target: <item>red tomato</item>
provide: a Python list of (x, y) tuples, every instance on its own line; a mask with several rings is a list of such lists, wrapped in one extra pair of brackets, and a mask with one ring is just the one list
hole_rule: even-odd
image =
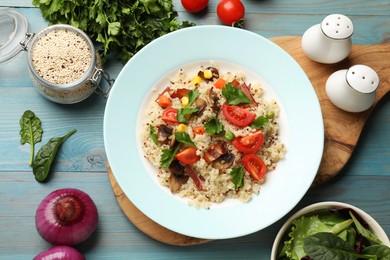
[(169, 107), (165, 109), (162, 115), (162, 120), (167, 123), (177, 123), (177, 110), (175, 108)]
[(194, 13), (198, 12), (202, 10), (207, 6), (209, 1), (207, 0), (181, 0), (181, 2), (184, 8), (189, 12)]
[(182, 163), (185, 164), (192, 164), (197, 162), (200, 158), (196, 153), (197, 149), (194, 147), (190, 147), (181, 151), (175, 155), (176, 159)]
[(250, 173), (251, 177), (258, 181), (262, 180), (266, 174), (267, 170), (266, 166), (264, 162), (260, 157), (255, 154), (249, 154), (244, 157), (243, 156), (242, 162), (244, 166), (245, 169)]
[(222, 22), (223, 23), (227, 25), (231, 25), (236, 22), (242, 19), (243, 19), (245, 12), (245, 8), (241, 1), (239, 0), (222, 0), (218, 3), (217, 8), (217, 14), (219, 18)]
[(232, 142), (232, 145), (239, 151), (247, 154), (251, 153), (255, 153), (260, 150), (264, 142), (264, 136), (262, 132), (258, 131), (256, 132), (243, 137), (241, 136), (235, 137)]
[(189, 89), (181, 88), (178, 89), (174, 92), (169, 95), (173, 98), (180, 98), (180, 99), (188, 94), (190, 91)]
[(244, 127), (249, 125), (255, 120), (256, 114), (248, 110), (238, 106), (232, 106), (224, 104), (223, 104), (222, 108), (223, 114), (228, 121), (233, 124), (237, 126)]

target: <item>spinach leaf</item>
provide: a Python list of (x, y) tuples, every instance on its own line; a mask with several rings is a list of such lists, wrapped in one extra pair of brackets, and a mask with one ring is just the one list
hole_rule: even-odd
[(206, 133), (211, 134), (218, 134), (224, 131), (224, 126), (215, 118), (214, 118), (210, 120), (205, 124), (205, 129)]
[(383, 242), (378, 238), (369, 230), (363, 227), (361, 224), (353, 214), (354, 213), (350, 212), (349, 213), (356, 227), (358, 232), (367, 239), (372, 242), (376, 244), (383, 244)]
[(34, 156), (34, 148), (35, 144), (41, 141), (43, 130), (41, 127), (41, 122), (39, 118), (35, 116), (35, 115), (32, 111), (28, 110), (26, 110), (23, 114), (20, 120), (20, 128), (21, 126), (20, 135), (21, 136), (20, 143), (22, 144), (29, 143), (30, 145), (30, 152), (29, 165), (32, 165), (33, 160)]
[(164, 169), (168, 168), (172, 162), (179, 148), (179, 145), (176, 145), (174, 148), (170, 149), (166, 149), (162, 150), (162, 153), (160, 163), (160, 167)]
[(231, 177), (232, 177), (232, 181), (234, 185), (235, 189), (242, 188), (244, 185), (244, 168), (242, 165), (241, 167), (235, 168), (232, 169), (230, 173)]
[(252, 102), (245, 94), (240, 88), (234, 87), (232, 83), (228, 82), (222, 89), (222, 95), (226, 98), (227, 102), (229, 105), (248, 104), (252, 103)]
[(386, 260), (390, 259), (390, 248), (384, 245), (373, 245), (367, 247), (362, 250), (362, 253), (368, 255), (373, 255), (377, 256), (377, 260)]
[(353, 246), (337, 236), (331, 233), (327, 232), (320, 232), (307, 237), (304, 240), (304, 250), (308, 256), (313, 259), (320, 260), (355, 260), (363, 256), (356, 253)]
[(44, 182), (49, 174), (52, 163), (54, 159), (61, 144), (65, 142), (67, 138), (77, 131), (75, 128), (65, 135), (61, 137), (52, 138), (45, 144), (40, 148), (35, 157), (32, 164), (33, 168), (33, 172), (35, 179), (39, 182)]
[(175, 132), (175, 137), (177, 141), (191, 146), (196, 147), (195, 143), (192, 141), (188, 133), (182, 132)]

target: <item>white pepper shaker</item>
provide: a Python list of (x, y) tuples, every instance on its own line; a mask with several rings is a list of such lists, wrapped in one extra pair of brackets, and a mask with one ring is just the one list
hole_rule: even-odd
[(301, 41), (303, 51), (309, 58), (317, 62), (328, 64), (336, 63), (346, 58), (350, 53), (352, 46), (352, 42), (351, 37), (353, 33), (354, 29), (352, 21), (347, 16), (340, 14), (332, 14), (325, 17), (322, 22), (311, 27), (303, 33), (302, 42)]
[(349, 112), (361, 112), (366, 110), (371, 107), (375, 100), (376, 92), (379, 82), (379, 76), (373, 69), (365, 65), (354, 65), (348, 69), (340, 70), (333, 73), (328, 79), (326, 83), (326, 93), (332, 103), (339, 108)]

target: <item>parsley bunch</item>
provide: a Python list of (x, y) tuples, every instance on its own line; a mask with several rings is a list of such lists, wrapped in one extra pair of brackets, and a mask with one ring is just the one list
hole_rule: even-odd
[(104, 62), (108, 54), (113, 51), (119, 51), (122, 62), (126, 63), (134, 54), (151, 41), (167, 33), (186, 27), (194, 25), (186, 20), (181, 22), (176, 19), (178, 15), (173, 8), (172, 0), (112, 0), (108, 1), (102, 0), (96, 0), (92, 1), (84, 0), (33, 0), (33, 5), (40, 8), (43, 18), (47, 20), (52, 24), (69, 24), (82, 30), (94, 41), (102, 44), (102, 58)]

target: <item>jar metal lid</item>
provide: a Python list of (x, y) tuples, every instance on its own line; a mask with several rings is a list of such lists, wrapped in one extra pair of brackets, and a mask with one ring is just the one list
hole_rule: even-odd
[(15, 9), (7, 8), (0, 8), (0, 63), (3, 63), (15, 57), (19, 53), (23, 50), (21, 47), (20, 43), (24, 41), (26, 33), (28, 32), (29, 26), (27, 19), (21, 12)]

